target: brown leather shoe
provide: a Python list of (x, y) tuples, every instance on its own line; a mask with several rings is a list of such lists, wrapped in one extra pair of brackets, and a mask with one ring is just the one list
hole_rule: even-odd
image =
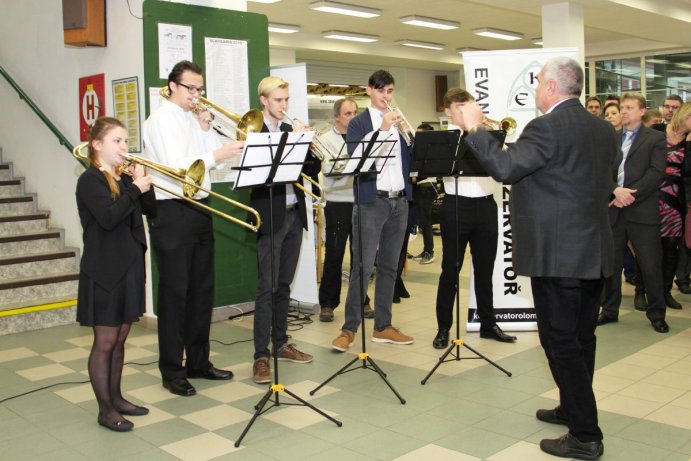
[(254, 361), (253, 368), (253, 378), (254, 382), (258, 384), (262, 384), (271, 383), (272, 380), (271, 375), (271, 371), (268, 357), (260, 357)]
[(332, 342), (332, 348), (336, 350), (341, 352), (345, 352), (350, 346), (354, 340), (355, 333), (349, 330), (342, 329), (340, 334)]

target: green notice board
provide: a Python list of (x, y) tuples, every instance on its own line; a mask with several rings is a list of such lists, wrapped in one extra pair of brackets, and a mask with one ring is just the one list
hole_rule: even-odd
[[(144, 73), (147, 118), (149, 114), (149, 87), (163, 87), (167, 82), (159, 76), (158, 23), (188, 26), (192, 28), (192, 60), (205, 68), (205, 37), (220, 38), (246, 41), (250, 100), (251, 107), (259, 107), (256, 89), (260, 80), (269, 74), (268, 20), (265, 15), (152, 0), (146, 0), (143, 4)], [(255, 300), (257, 280), (255, 234), (236, 224), (231, 223), (214, 215), (216, 285), (214, 306), (232, 305)], [(228, 183), (213, 183), (212, 190), (242, 203), (249, 203), (249, 190), (231, 191)], [(240, 219), (245, 219), (246, 212), (212, 196), (211, 206)], [(152, 270), (155, 302), (157, 297), (158, 274), (155, 257), (152, 257)], [(238, 112), (237, 108), (227, 107), (234, 112)]]

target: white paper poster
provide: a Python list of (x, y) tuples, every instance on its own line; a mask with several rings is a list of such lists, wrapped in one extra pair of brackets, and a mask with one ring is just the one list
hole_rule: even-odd
[(207, 92), (207, 97), (216, 104), (238, 114), (242, 114), (250, 109), (249, 95), (248, 59), (247, 48), (247, 41), (230, 39), (205, 37), (205, 66), (206, 74), (205, 85)]
[[(516, 133), (507, 137), (507, 144), (517, 140), (526, 124), (540, 114), (535, 105), (535, 93), (537, 85), (537, 75), (548, 59), (555, 56), (567, 56), (578, 60), (578, 50), (574, 48), (545, 48), (540, 49), (463, 52), (466, 88), (476, 99), (489, 119), (500, 120), (508, 115), (517, 121)], [(498, 227), (499, 233), (493, 279), (493, 292), (495, 315), (501, 328), (508, 330), (533, 330), (537, 328), (536, 324), (530, 278), (516, 275), (513, 266), (509, 200), (511, 186), (502, 184), (494, 197), (498, 207)], [(474, 282), (471, 270), (467, 331), (478, 331), (480, 326), (474, 289)]]
[(192, 49), (192, 27), (185, 25), (158, 23), (158, 30), (159, 75), (160, 79), (167, 79), (171, 71), (175, 64), (183, 60), (193, 60)]

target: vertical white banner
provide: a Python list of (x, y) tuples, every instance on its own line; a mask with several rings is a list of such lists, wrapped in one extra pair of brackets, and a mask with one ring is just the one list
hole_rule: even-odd
[[(488, 118), (498, 120), (508, 116), (516, 119), (517, 127), (515, 134), (508, 136), (506, 142), (511, 143), (519, 138), (523, 128), (534, 118), (540, 115), (535, 103), (535, 93), (537, 85), (537, 75), (548, 59), (555, 56), (567, 56), (578, 60), (578, 50), (574, 48), (542, 48), (544, 49), (506, 50), (463, 53), (466, 89), (474, 96)], [(500, 190), (494, 194), (498, 207), (498, 228), (499, 232), (493, 278), (493, 294), (496, 319), (501, 328), (508, 330), (535, 330), (536, 326), (532, 292), (529, 277), (517, 276), (513, 267), (513, 249), (509, 202), (511, 186), (502, 184)], [(471, 272), (470, 291), (467, 330), (476, 332), (480, 327), (472, 271)]]
[[(314, 223), (311, 218), (312, 202), (311, 197), (307, 196), (304, 204), (308, 212), (308, 230), (303, 233), (302, 244), (298, 264), (291, 288), (290, 298), (302, 303), (313, 304), (318, 304), (318, 297), (316, 273), (315, 232)], [(307, 102), (307, 87), (306, 64), (301, 64), (272, 67), (270, 71), (271, 75), (279, 77), (289, 82), (289, 93), (290, 97), (288, 111), (289, 116), (307, 123), (308, 119)], [(311, 190), (309, 182), (306, 187)]]

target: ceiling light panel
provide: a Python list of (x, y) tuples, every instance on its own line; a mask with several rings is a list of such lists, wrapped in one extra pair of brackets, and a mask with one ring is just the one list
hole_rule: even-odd
[(409, 40), (399, 40), (395, 42), (395, 44), (405, 46), (425, 49), (434, 50), (443, 50), (445, 47), (445, 45), (437, 43)]
[(523, 38), (523, 34), (521, 34), (514, 32), (497, 29), (490, 28), (484, 27), (486, 28), (481, 28), (473, 29), (473, 33), (480, 36), (505, 40), (519, 40)]
[(456, 29), (460, 27), (460, 23), (455, 21), (449, 21), (416, 15), (400, 17), (400, 22), (405, 24), (418, 26), (431, 28), (443, 30), (449, 30)]
[(322, 37), (332, 39), (350, 41), (368, 43), (375, 42), (379, 40), (379, 36), (355, 33), (343, 31), (333, 30), (322, 32)]
[(269, 32), (289, 34), (296, 33), (300, 31), (300, 26), (286, 24), (272, 23), (268, 23), (268, 30)]
[(371, 18), (381, 16), (381, 10), (343, 3), (322, 0), (310, 4), (309, 8), (316, 11), (340, 14), (364, 18)]

